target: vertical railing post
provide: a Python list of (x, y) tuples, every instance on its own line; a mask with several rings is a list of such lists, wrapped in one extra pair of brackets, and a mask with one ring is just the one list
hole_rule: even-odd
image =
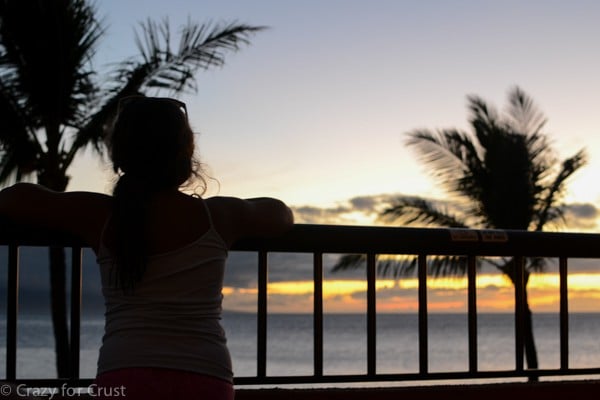
[(6, 381), (14, 381), (16, 378), (16, 360), (17, 338), (18, 295), (19, 285), (19, 249), (17, 245), (10, 244), (8, 248), (8, 271), (7, 294), (7, 321), (6, 344)]
[(70, 378), (77, 381), (80, 377), (80, 334), (81, 312), (81, 301), (82, 297), (81, 293), (82, 285), (82, 251), (81, 247), (72, 247), (71, 267), (72, 271), (71, 276), (70, 323)]
[(520, 256), (514, 256), (514, 275), (515, 297), (515, 367), (516, 371), (521, 372), (524, 370), (524, 330), (525, 306), (525, 274), (524, 257)]
[(367, 374), (374, 377), (376, 373), (376, 255), (370, 252), (367, 256)]
[(559, 257), (559, 282), (560, 304), (560, 368), (567, 371), (569, 367), (569, 321), (568, 298), (568, 272), (567, 257)]
[(420, 374), (428, 374), (428, 315), (427, 297), (427, 258), (425, 254), (418, 254), (418, 309), (419, 331), (419, 370)]
[(314, 284), (313, 307), (313, 340), (314, 352), (313, 356), (314, 366), (314, 374), (317, 378), (323, 376), (323, 268), (322, 253), (318, 252), (313, 254), (313, 274)]
[(266, 377), (267, 340), (267, 288), (268, 278), (267, 251), (259, 251), (258, 256), (258, 299), (257, 322), (257, 376), (262, 378)]
[(467, 260), (468, 290), (468, 329), (469, 351), (469, 372), (474, 373), (478, 371), (478, 356), (477, 323), (477, 310), (476, 293), (477, 289), (476, 284), (476, 274), (477, 260), (475, 256), (469, 255)]

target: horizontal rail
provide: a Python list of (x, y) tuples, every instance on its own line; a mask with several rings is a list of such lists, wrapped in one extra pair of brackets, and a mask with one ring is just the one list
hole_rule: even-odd
[[(231, 250), (309, 253), (319, 252), (338, 253), (416, 254), (449, 255), (508, 256), (518, 255), (530, 257), (600, 258), (600, 234), (559, 232), (537, 232), (513, 230), (477, 230), (457, 228), (419, 228), (296, 224), (293, 229), (281, 236), (272, 238), (247, 238), (235, 242)], [(40, 231), (32, 232), (20, 227), (11, 226), (8, 222), (0, 221), (0, 245), (16, 244), (22, 246), (63, 246), (67, 247), (86, 246), (80, 239), (64, 234)]]
[(600, 234), (519, 231), (513, 230), (480, 230), (433, 228), (378, 227), (358, 226), (315, 225), (295, 225), (293, 230), (277, 238), (241, 240), (234, 245), (234, 250), (250, 250), (267, 249), (271, 252), (298, 252), (357, 253), (404, 254), (461, 255), (475, 254), (481, 256), (512, 256), (517, 254), (527, 257), (554, 257), (567, 256), (571, 258), (600, 258)]
[[(480, 371), (476, 373), (462, 372), (431, 372), (425, 375), (420, 373), (377, 374), (377, 379), (369, 379), (368, 374), (334, 374), (317, 377), (313, 375), (277, 376), (255, 377), (237, 377), (233, 380), (236, 386), (292, 384), (331, 383), (389, 382), (416, 381), (476, 380), (481, 379), (543, 377), (576, 377), (596, 375), (600, 375), (600, 368), (576, 368), (565, 371), (554, 369), (547, 369), (525, 370), (521, 372), (509, 370)], [(70, 379), (54, 379), (50, 378), (42, 379), (27, 378), (11, 381), (18, 384), (22, 383), (34, 387), (58, 387), (64, 384), (81, 387), (90, 386), (93, 382), (93, 378), (84, 378), (74, 381)]]

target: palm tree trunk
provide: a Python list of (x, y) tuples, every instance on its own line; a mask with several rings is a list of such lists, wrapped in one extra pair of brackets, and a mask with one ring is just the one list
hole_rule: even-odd
[[(524, 319), (523, 323), (524, 333), (524, 347), (525, 359), (528, 369), (538, 369), (538, 359), (534, 336), (532, 314), (528, 301), (527, 289), (527, 285), (529, 278), (529, 271), (525, 270), (524, 289), (523, 302), (524, 300)], [(516, 288), (516, 276), (515, 262), (514, 258), (498, 268), (509, 277), (515, 288)], [(532, 375), (529, 379), (531, 381), (538, 381), (538, 377), (536, 375)]]
[[(527, 290), (525, 290), (524, 299), (525, 304), (524, 323), (524, 345), (525, 357), (528, 369), (538, 369), (538, 360), (536, 347), (534, 338), (533, 327), (532, 313), (528, 303)], [(528, 379), (531, 381), (538, 381), (538, 375), (533, 375)]]
[[(58, 378), (68, 378), (70, 374), (70, 348), (67, 317), (66, 266), (64, 247), (50, 247), (49, 252), (50, 284), (50, 298), (51, 314), (55, 344), (56, 366)], [(42, 172), (38, 175), (38, 183), (53, 190), (62, 192), (66, 189), (69, 179), (64, 172), (62, 172), (57, 162), (47, 162), (45, 167)]]
[(53, 247), (49, 248), (51, 296), (51, 312), (55, 342), (56, 366), (58, 378), (65, 378), (69, 377), (70, 369), (70, 348), (67, 319), (66, 284), (66, 271), (65, 252), (63, 247)]

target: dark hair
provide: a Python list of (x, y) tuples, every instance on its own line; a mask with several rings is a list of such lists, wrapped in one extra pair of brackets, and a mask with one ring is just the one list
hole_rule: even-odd
[(194, 135), (189, 124), (185, 104), (174, 99), (136, 96), (125, 98), (120, 102), (118, 116), (107, 142), (114, 171), (120, 175), (113, 189), (113, 211), (112, 215), (113, 235), (109, 238), (117, 273), (115, 279), (116, 284), (126, 292), (131, 292), (145, 271), (148, 255), (146, 231), (147, 210), (148, 202), (154, 194), (163, 190), (179, 188), (192, 178), (198, 179), (205, 190), (205, 181), (200, 172), (199, 164), (194, 157)]

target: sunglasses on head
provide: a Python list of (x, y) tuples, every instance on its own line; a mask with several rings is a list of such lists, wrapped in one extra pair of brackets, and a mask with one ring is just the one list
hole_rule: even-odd
[(147, 102), (160, 102), (164, 103), (173, 104), (182, 110), (187, 119), (188, 117), (187, 108), (185, 103), (176, 99), (167, 97), (150, 97), (139, 95), (133, 95), (121, 98), (118, 102), (118, 108), (117, 112), (118, 114), (125, 108), (129, 105), (136, 103)]

